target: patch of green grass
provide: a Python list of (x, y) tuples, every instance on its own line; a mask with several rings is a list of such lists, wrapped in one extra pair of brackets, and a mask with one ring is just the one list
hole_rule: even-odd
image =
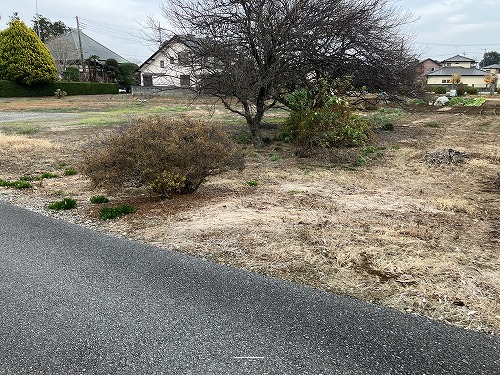
[(75, 169), (71, 167), (70, 168), (66, 168), (64, 171), (64, 175), (69, 176), (77, 174), (77, 173), (76, 169)]
[(291, 189), (293, 190), (289, 190), (288, 193), (291, 194), (300, 194), (304, 193), (303, 191), (295, 189)]
[(1, 132), (7, 135), (15, 135), (13, 134), (22, 135), (28, 135), (36, 133), (40, 131), (41, 127), (39, 125), (28, 123), (8, 122), (0, 124), (0, 132)]
[(135, 208), (132, 206), (124, 204), (123, 204), (116, 207), (106, 207), (100, 210), (99, 212), (99, 216), (104, 220), (109, 220), (113, 219), (135, 212)]
[(71, 198), (64, 198), (64, 199), (60, 201), (54, 202), (48, 205), (48, 208), (54, 210), (58, 211), (63, 210), (68, 210), (73, 209), (77, 207), (77, 201)]
[(95, 195), (97, 196), (93, 196), (90, 198), (90, 202), (93, 204), (98, 204), (105, 203), (109, 202), (109, 200), (106, 196), (100, 195)]
[(249, 180), (251, 181), (246, 181), (246, 185), (251, 186), (257, 186), (259, 185), (259, 181), (255, 180)]
[(33, 187), (31, 183), (27, 181), (22, 180), (12, 181), (4, 180), (0, 179), (0, 187), (11, 187), (17, 189), (26, 189), (31, 188)]
[(282, 159), (283, 158), (279, 155), (276, 154), (272, 155), (270, 157), (271, 162), (272, 161), (278, 161)]

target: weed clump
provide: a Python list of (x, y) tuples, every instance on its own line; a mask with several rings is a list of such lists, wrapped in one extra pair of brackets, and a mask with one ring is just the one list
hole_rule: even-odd
[(4, 180), (0, 179), (0, 187), (11, 187), (17, 189), (26, 189), (31, 188), (33, 187), (31, 183), (27, 181), (23, 180), (20, 179), (16, 181), (12, 181)]
[(90, 198), (90, 202), (93, 204), (100, 204), (109, 202), (109, 200), (106, 196), (100, 195), (95, 195), (97, 196), (93, 196)]
[(123, 204), (116, 207), (108, 207), (102, 208), (99, 212), (99, 216), (104, 220), (109, 220), (113, 219), (135, 212), (135, 208), (132, 206), (124, 204)]
[(77, 201), (71, 198), (64, 198), (63, 200), (52, 203), (48, 205), (48, 208), (54, 210), (58, 211), (63, 210), (68, 210), (73, 209), (77, 207)]
[(165, 117), (158, 116), (140, 119), (135, 123), (126, 127), (103, 142), (102, 146), (90, 152), (86, 155), (81, 169), (91, 180), (95, 186), (100, 186), (110, 190), (131, 187), (145, 187), (161, 197), (169, 197), (176, 194), (186, 194), (194, 192), (210, 175), (215, 175), (229, 169), (242, 169), (244, 164), (242, 151), (225, 131), (215, 124), (186, 119), (174, 120)]

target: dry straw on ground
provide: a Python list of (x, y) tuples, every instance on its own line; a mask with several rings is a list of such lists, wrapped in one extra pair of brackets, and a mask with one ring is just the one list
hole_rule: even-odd
[[(194, 194), (160, 201), (142, 197), (121, 197), (109, 195), (113, 202), (133, 203), (137, 208), (136, 213), (114, 221), (100, 222), (88, 199), (99, 192), (91, 191), (89, 182), (81, 175), (48, 180), (31, 191), (21, 192), (4, 189), (0, 193), (19, 204), (43, 206), (61, 195), (74, 197), (79, 201), (79, 210), (65, 214), (68, 219), (91, 223), (105, 231), (265, 274), (291, 280), (473, 329), (500, 333), (500, 188), (495, 182), (500, 171), (500, 117), (432, 112), (407, 113), (397, 121), (395, 132), (379, 132), (378, 143), (387, 147), (383, 154), (354, 170), (346, 170), (325, 161), (295, 158), (286, 145), (259, 150), (247, 147), (247, 167), (242, 173), (230, 172), (210, 179)], [(18, 141), (34, 146), (22, 149), (22, 158), (14, 152), (15, 144), (2, 143), (0, 155), (0, 178), (9, 178), (78, 163), (81, 152), (104, 127), (54, 131), (48, 126), (41, 131)], [(426, 154), (452, 149), (468, 156), (459, 163), (426, 163)], [(438, 123), (440, 127), (427, 127), (429, 123)], [(199, 104), (192, 112), (200, 113)], [(254, 187), (248, 181), (259, 182)], [(282, 158), (271, 158), (278, 153)]]

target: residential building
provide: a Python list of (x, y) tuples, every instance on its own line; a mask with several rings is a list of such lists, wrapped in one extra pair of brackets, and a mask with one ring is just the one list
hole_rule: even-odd
[(103, 70), (103, 66), (106, 60), (111, 59), (115, 59), (119, 64), (124, 63), (129, 63), (126, 59), (114, 52), (77, 29), (71, 29), (70, 31), (62, 35), (57, 36), (46, 41), (45, 44), (56, 62), (58, 70), (58, 74), (62, 74), (68, 66), (79, 66), (82, 77), (88, 74), (89, 67), (87, 65), (84, 73), (82, 69), (82, 56), (84, 61), (96, 55), (96, 62), (97, 76), (99, 81), (105, 80), (105, 73)]
[(196, 80), (194, 71), (200, 68), (192, 60), (190, 52), (200, 46), (198, 39), (190, 34), (185, 36), (175, 36), (163, 43), (157, 51), (142, 64), (139, 66), (140, 78), (141, 86), (149, 86), (175, 88), (188, 88), (194, 85)]
[(438, 85), (451, 88), (452, 86), (451, 80), (453, 75), (460, 75), (462, 84), (481, 89), (486, 88), (487, 86), (483, 78), (490, 72), (485, 70), (477, 68), (475, 60), (464, 56), (457, 55), (440, 62), (440, 68), (436, 70), (432, 71), (427, 74), (427, 84), (435, 86)]

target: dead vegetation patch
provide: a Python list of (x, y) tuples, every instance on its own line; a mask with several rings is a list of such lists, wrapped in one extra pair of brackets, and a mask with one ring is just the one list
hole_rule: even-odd
[[(68, 195), (78, 200), (79, 208), (67, 218), (88, 222), (108, 232), (260, 273), (298, 282), (473, 329), (500, 334), (500, 194), (500, 151), (498, 147), (500, 120), (496, 117), (474, 116), (429, 112), (407, 114), (398, 119), (394, 131), (377, 133), (377, 146), (384, 146), (379, 154), (368, 154), (364, 165), (351, 165), (358, 155), (354, 149), (338, 150), (337, 154), (309, 159), (297, 159), (287, 144), (271, 144), (261, 151), (245, 145), (247, 167), (242, 172), (232, 171), (212, 177), (193, 194), (161, 200), (139, 195), (119, 195), (107, 192), (112, 204), (128, 203), (138, 208), (135, 213), (116, 220), (103, 222), (98, 219), (98, 207), (89, 203), (90, 196), (97, 194), (87, 179), (80, 175), (47, 180), (30, 191), (18, 192), (2, 188), (0, 194), (19, 204), (44, 203)], [(17, 144), (32, 142), (33, 147), (25, 147), (22, 156), (0, 145), (0, 178), (11, 178), (35, 171), (57, 170), (62, 162), (68, 165), (77, 163), (82, 153), (106, 128), (42, 131), (29, 137), (17, 138)], [(440, 124), (439, 128), (425, 126), (430, 122)]]

